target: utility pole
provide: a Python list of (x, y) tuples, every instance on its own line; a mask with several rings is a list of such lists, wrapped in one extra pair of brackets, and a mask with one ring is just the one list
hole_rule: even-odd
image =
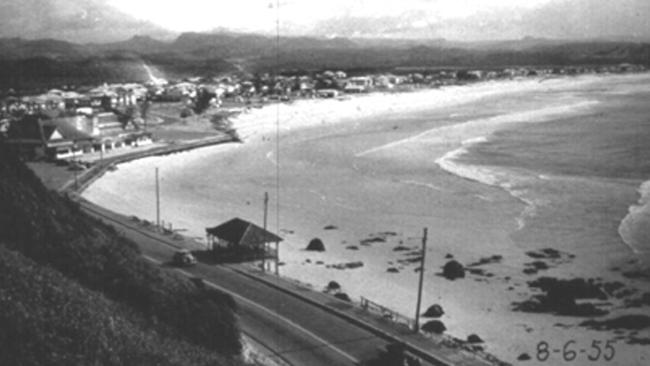
[(160, 207), (159, 186), (159, 170), (157, 166), (155, 169), (155, 180), (156, 200), (156, 218), (157, 230), (161, 229), (160, 228)]
[(73, 140), (72, 152), (73, 156), (72, 160), (73, 164), (74, 171), (75, 187), (75, 191), (78, 190), (78, 171), (79, 165), (77, 164), (76, 157), (77, 141)]
[(416, 333), (419, 331), (419, 323), (422, 293), (425, 265), (426, 248), (427, 236), (427, 228), (423, 228), (422, 247), (422, 251), (420, 272), (419, 279), (418, 292), (416, 309), (414, 329)]
[[(263, 223), (263, 227), (265, 231), (267, 230), (267, 226), (268, 204), (269, 199), (268, 195), (268, 192), (265, 192), (264, 197), (264, 208)], [(264, 273), (266, 270), (266, 260), (267, 248), (267, 244), (265, 241), (263, 244), (262, 265), (262, 269)]]

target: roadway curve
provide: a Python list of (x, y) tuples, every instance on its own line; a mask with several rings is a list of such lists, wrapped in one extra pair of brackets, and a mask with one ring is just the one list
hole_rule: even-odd
[[(208, 286), (214, 287), (231, 294), (238, 305), (240, 325), (243, 332), (250, 335), (258, 342), (264, 345), (285, 362), (294, 365), (330, 366), (335, 365), (354, 365), (377, 356), (378, 350), (384, 348), (388, 342), (371, 333), (335, 315), (324, 311), (296, 297), (244, 276), (225, 266), (204, 265), (200, 263), (194, 267), (178, 270), (187, 276), (203, 278)], [(124, 217), (81, 200), (82, 205), (86, 212), (115, 226), (117, 230), (138, 244), (146, 258), (165, 267), (175, 249), (172, 243), (146, 231), (142, 231), (136, 226), (129, 223)]]

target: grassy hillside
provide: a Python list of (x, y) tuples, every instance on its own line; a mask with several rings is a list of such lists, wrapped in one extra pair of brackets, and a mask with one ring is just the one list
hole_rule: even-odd
[[(227, 359), (239, 355), (241, 348), (234, 301), (229, 296), (210, 289), (199, 289), (187, 279), (152, 266), (142, 258), (135, 244), (117, 235), (113, 229), (82, 213), (75, 203), (46, 190), (35, 175), (0, 145), (0, 276), (3, 282), (0, 288), (0, 304), (3, 310), (0, 320), (0, 349), (32, 340), (32, 354), (15, 350), (7, 356), (26, 361), (11, 364), (43, 364), (31, 357), (45, 357), (43, 352), (76, 357), (99, 357), (101, 364), (122, 364), (112, 358), (116, 355), (165, 360), (173, 364), (185, 364), (167, 356), (170, 351), (193, 354), (197, 363), (216, 358), (216, 353), (223, 355), (221, 364), (227, 365)], [(85, 339), (94, 342), (87, 348), (79, 348), (77, 340)], [(92, 340), (91, 334), (104, 334), (104, 338)], [(28, 320), (29, 328), (19, 326)], [(133, 345), (143, 344), (141, 352)], [(54, 313), (51, 309), (64, 309)]]
[(231, 365), (238, 364), (215, 352), (170, 335), (174, 329), (153, 325), (127, 307), (110, 300), (101, 293), (88, 290), (50, 267), (40, 265), (17, 252), (9, 250), (6, 245), (0, 243), (0, 343), (0, 364), (5, 365)]

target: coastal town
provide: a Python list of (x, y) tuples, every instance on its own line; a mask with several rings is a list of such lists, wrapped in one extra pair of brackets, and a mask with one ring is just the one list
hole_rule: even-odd
[[(106, 154), (124, 154), (135, 148), (145, 148), (162, 139), (161, 126), (186, 125), (188, 120), (200, 118), (208, 121), (209, 128), (202, 132), (222, 132), (237, 140), (236, 131), (229, 125), (227, 117), (270, 103), (287, 103), (300, 99), (327, 98), (346, 98), (351, 95), (376, 92), (401, 92), (494, 80), (537, 78), (541, 81), (548, 78), (586, 74), (614, 74), (646, 71), (644, 66), (624, 63), (618, 65), (533, 68), (524, 67), (483, 70), (478, 69), (420, 70), (399, 69), (391, 73), (363, 74), (349, 74), (343, 71), (326, 71), (309, 74), (283, 75), (258, 74), (252, 75), (225, 75), (214, 77), (194, 77), (181, 80), (168, 80), (154, 76), (146, 65), (149, 81), (93, 86), (79, 86), (65, 85), (37, 92), (29, 91), (4, 90), (0, 102), (0, 139), (29, 159), (68, 162), (81, 160), (91, 162), (100, 159)], [(178, 140), (179, 135), (172, 135), (166, 142)]]

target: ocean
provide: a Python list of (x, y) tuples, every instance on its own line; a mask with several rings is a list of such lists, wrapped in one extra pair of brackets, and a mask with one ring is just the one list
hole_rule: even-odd
[[(536, 343), (542, 340), (591, 340), (617, 336), (611, 332), (590, 331), (576, 325), (584, 319), (512, 311), (512, 303), (530, 298), (528, 282), (539, 276), (598, 278), (608, 281), (622, 281), (641, 291), (650, 291), (647, 280), (622, 277), (629, 266), (647, 266), (650, 255), (650, 104), (650, 74), (637, 74), (503, 81), (409, 93), (362, 96), (342, 101), (304, 101), (278, 107), (270, 106), (240, 116), (233, 123), (245, 140), (243, 144), (215, 146), (162, 157), (153, 157), (123, 164), (94, 183), (84, 193), (84, 198), (118, 212), (155, 222), (154, 170), (160, 168), (161, 218), (188, 235), (202, 241), (206, 229), (236, 217), (262, 224), (264, 192), (270, 195), (269, 228), (285, 239), (280, 245), (281, 274), (320, 290), (334, 279), (354, 300), (363, 296), (413, 318), (423, 228), (429, 228), (423, 305), (440, 304), (446, 311), (442, 319), (450, 334), (463, 339), (474, 332), (486, 341), (485, 349), (512, 363), (520, 353), (534, 354)], [(439, 275), (444, 264), (452, 257), (465, 265), (497, 254), (503, 260), (482, 266), (489, 276), (468, 275), (465, 280), (449, 281)], [(527, 253), (551, 247), (565, 254), (536, 275), (523, 272), (533, 260)], [(638, 347), (621, 344), (617, 350), (632, 356), (610, 364), (630, 365), (649, 354)], [(326, 252), (306, 252), (307, 243), (317, 236), (325, 243)], [(276, 140), (276, 116), (280, 122), (280, 144)], [(353, 269), (343, 269), (350, 262), (363, 263)]]
[(525, 202), (527, 206), (520, 219), (520, 231), (516, 236), (519, 243), (529, 243), (545, 236), (568, 242), (563, 245), (581, 250), (597, 250), (601, 246), (622, 246), (620, 250), (630, 250), (641, 255), (650, 253), (650, 108), (650, 85), (646, 76), (638, 78), (611, 79), (569, 91), (572, 97), (594, 102), (589, 111), (578, 116), (559, 116), (543, 123), (523, 124), (494, 133), (488, 138), (471, 143), (460, 152), (451, 171), (461, 170), (465, 176), (487, 184), (498, 184)]

